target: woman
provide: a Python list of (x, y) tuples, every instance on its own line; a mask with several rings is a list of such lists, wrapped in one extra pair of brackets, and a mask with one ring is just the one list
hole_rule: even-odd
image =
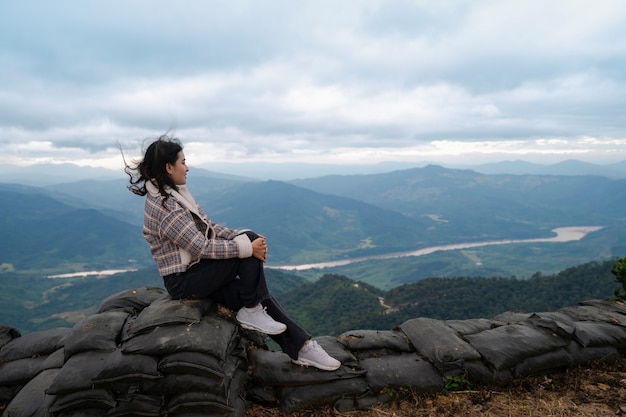
[(130, 190), (137, 195), (146, 196), (143, 231), (167, 290), (173, 299), (207, 297), (238, 313), (236, 317), (241, 327), (270, 335), (295, 364), (315, 367), (324, 370), (335, 370), (341, 365), (339, 361), (329, 356), (309, 334), (292, 320), (268, 291), (263, 268), (267, 255), (266, 237), (246, 229), (240, 230), (231, 229), (214, 222), (205, 214), (186, 187), (187, 165), (180, 140), (163, 135), (149, 145), (142, 160), (133, 166), (126, 165), (125, 171), (130, 177)]

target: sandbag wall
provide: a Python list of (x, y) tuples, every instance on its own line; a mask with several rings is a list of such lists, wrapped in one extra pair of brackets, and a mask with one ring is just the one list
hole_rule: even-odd
[(335, 337), (327, 336), (315, 338), (327, 351), (343, 363), (340, 369), (329, 372), (293, 365), (286, 354), (268, 349), (259, 333), (241, 331), (232, 319), (216, 313), (216, 307), (206, 300), (174, 301), (169, 299), (161, 288), (141, 288), (116, 294), (103, 302), (98, 312), (70, 329), (55, 329), (23, 336), (8, 326), (0, 328), (0, 401), (7, 404), (2, 416), (179, 416), (244, 415), (248, 401), (279, 408), (284, 413), (327, 405), (342, 411), (366, 408), (393, 400), (404, 392), (442, 392), (453, 378), (458, 377), (475, 385), (505, 384), (513, 379), (599, 360), (616, 361), (622, 359), (626, 348), (626, 307), (619, 301), (590, 300), (555, 312), (522, 314), (507, 312), (490, 319), (450, 320), (446, 321), (424, 318), (408, 320), (392, 330), (354, 330)]
[[(172, 301), (161, 288), (143, 288), (114, 295), (103, 302), (97, 313), (86, 318), (71, 329), (56, 329), (14, 338), (0, 348), (0, 394), (5, 395), (0, 400), (10, 401), (3, 412), (2, 417), (41, 416), (163, 416), (216, 415), (241, 416), (245, 415), (244, 389), (247, 376), (246, 348), (235, 323), (231, 320), (216, 313), (216, 306), (208, 300)], [(30, 369), (27, 373), (18, 371), (27, 364)]]

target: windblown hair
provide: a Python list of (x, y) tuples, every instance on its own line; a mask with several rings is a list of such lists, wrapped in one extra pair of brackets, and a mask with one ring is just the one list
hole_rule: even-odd
[(130, 178), (130, 184), (127, 188), (136, 195), (143, 196), (147, 195), (146, 183), (149, 181), (159, 189), (160, 194), (166, 198), (170, 195), (165, 191), (165, 185), (177, 191), (178, 188), (169, 177), (166, 169), (167, 163), (174, 165), (178, 159), (178, 155), (183, 149), (182, 145), (179, 139), (170, 137), (167, 135), (162, 135), (150, 144), (145, 151), (143, 159), (139, 162), (135, 162), (129, 165), (124, 157), (125, 172)]

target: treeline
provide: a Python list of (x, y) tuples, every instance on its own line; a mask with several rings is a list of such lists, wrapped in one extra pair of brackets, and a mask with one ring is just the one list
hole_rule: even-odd
[(315, 335), (337, 335), (347, 330), (362, 329), (388, 330), (409, 319), (417, 317), (427, 317), (444, 320), (480, 318), (490, 318), (507, 311), (522, 312), (554, 311), (590, 299), (614, 298), (614, 291), (618, 286), (611, 271), (612, 261), (588, 263), (573, 267), (553, 275), (536, 274), (527, 280), (499, 277), (492, 278), (476, 277), (438, 278), (426, 279), (410, 284), (400, 286), (385, 292), (352, 280), (344, 276), (326, 275), (319, 280), (280, 295), (279, 299), (290, 313)]
[[(327, 274), (313, 282), (291, 273), (268, 269), (266, 273), (270, 290), (297, 322), (314, 335), (338, 335), (345, 331), (358, 329), (389, 330), (411, 318), (424, 317), (446, 320), (456, 319), (489, 318), (507, 311), (524, 312), (554, 311), (560, 308), (575, 305), (580, 301), (598, 298), (614, 298), (614, 292), (619, 286), (611, 270), (614, 261), (588, 262), (553, 275), (536, 274), (530, 279), (470, 277), (446, 278), (431, 278), (404, 285), (385, 291), (342, 275)], [(0, 324), (10, 325), (25, 333), (56, 327), (73, 327), (81, 318), (94, 313), (101, 302), (109, 295), (132, 288), (148, 286), (164, 286), (155, 268), (101, 278), (94, 277), (66, 279), (29, 278), (15, 274), (0, 274), (0, 283), (3, 289), (0, 299)]]

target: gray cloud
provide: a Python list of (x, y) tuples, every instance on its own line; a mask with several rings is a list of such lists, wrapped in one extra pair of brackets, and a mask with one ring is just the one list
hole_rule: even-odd
[(548, 149), (558, 154), (565, 148), (591, 147), (586, 152), (594, 155), (611, 144), (612, 154), (626, 159), (625, 111), (626, 7), (621, 1), (600, 0), (593, 5), (568, 1), (442, 1), (277, 1), (112, 1), (104, 3), (62, 0), (58, 1), (5, 2), (0, 20), (0, 142), (14, 162), (47, 157), (67, 160), (112, 158), (116, 139), (135, 144), (169, 129), (178, 132), (183, 140), (198, 144), (196, 149), (223, 158), (261, 158), (266, 162), (356, 154), (374, 162), (400, 156), (418, 158), (421, 152), (433, 152), (429, 159), (447, 157), (441, 143), (468, 143), (468, 154), (477, 155), (488, 148), (499, 154), (531, 154), (546, 143), (538, 140), (559, 138), (565, 145)]

